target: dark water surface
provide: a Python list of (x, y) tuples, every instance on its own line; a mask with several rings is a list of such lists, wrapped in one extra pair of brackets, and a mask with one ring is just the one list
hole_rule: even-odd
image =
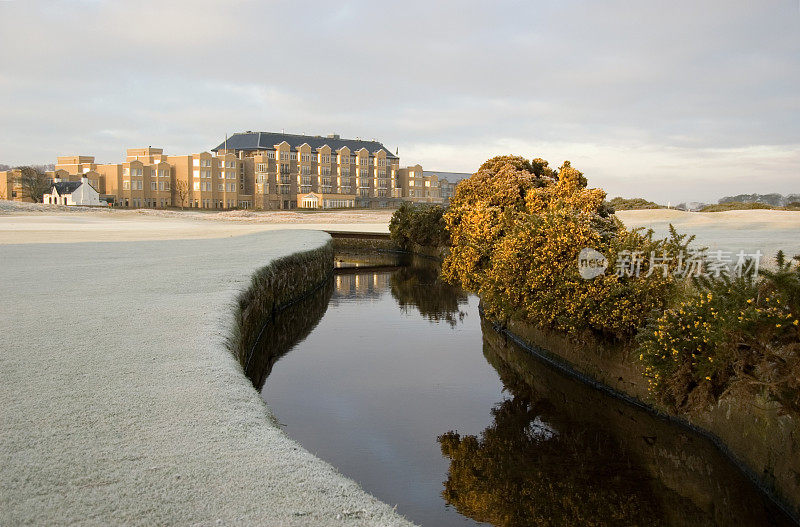
[[(273, 320), (257, 348), (248, 373), (289, 435), (412, 521), (431, 526), (492, 524), (505, 525), (780, 525), (790, 524), (709, 442), (556, 373), (481, 323), (477, 298), (439, 282), (436, 264), (415, 258), (412, 265), (375, 255), (359, 261), (362, 267), (341, 268), (329, 283)], [(360, 260), (352, 257), (343, 266)]]

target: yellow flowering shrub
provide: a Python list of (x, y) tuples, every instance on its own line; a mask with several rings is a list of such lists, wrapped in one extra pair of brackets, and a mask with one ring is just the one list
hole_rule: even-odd
[(525, 320), (542, 328), (578, 332), (588, 329), (620, 338), (632, 335), (652, 310), (662, 309), (672, 285), (672, 278), (655, 275), (648, 277), (617, 277), (611, 268), (606, 274), (590, 280), (583, 279), (578, 272), (577, 260), (580, 250), (587, 247), (600, 251), (613, 263), (620, 250), (639, 250), (644, 254), (662, 249), (667, 242), (652, 240), (652, 234), (629, 231), (609, 213), (604, 204), (605, 194), (602, 190), (586, 188), (586, 178), (566, 161), (557, 172), (547, 168), (547, 163), (538, 159), (531, 164), (521, 158), (506, 156), (488, 160), (475, 175), (458, 186), (445, 219), (452, 241), (451, 252), (443, 264), (443, 276), (479, 294), (489, 317), (504, 320), (515, 318)]
[(726, 276), (715, 279), (704, 279), (697, 282), (697, 293), (655, 318), (637, 336), (640, 346), (640, 360), (644, 363), (651, 393), (662, 403), (674, 409), (701, 408), (715, 402), (724, 392), (737, 391), (748, 394), (763, 393), (780, 404), (784, 411), (800, 412), (800, 326), (796, 291), (800, 291), (800, 271), (786, 267), (770, 276), (757, 280), (748, 275), (734, 279)]

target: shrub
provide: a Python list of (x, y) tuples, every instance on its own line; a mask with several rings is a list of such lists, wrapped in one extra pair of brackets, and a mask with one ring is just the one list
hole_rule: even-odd
[(718, 212), (734, 210), (776, 209), (780, 209), (780, 207), (773, 206), (768, 204), (755, 202), (726, 202), (722, 203), (708, 205), (699, 210), (702, 212)]
[(622, 250), (640, 251), (647, 255), (677, 248), (683, 239), (654, 240), (651, 232), (629, 231), (611, 215), (602, 190), (586, 188), (586, 179), (566, 161), (557, 172), (547, 169), (547, 163), (537, 159), (539, 171), (522, 158), (508, 156), (491, 159), (473, 176), (459, 185), (445, 218), (453, 246), (443, 265), (443, 276), (479, 294), (488, 315), (499, 320), (522, 319), (539, 327), (576, 333), (589, 330), (618, 338), (631, 336), (652, 310), (663, 309), (673, 289), (672, 277), (655, 275), (645, 278), (618, 276), (612, 272), (586, 281), (578, 275), (577, 260), (581, 248), (590, 247), (602, 252), (612, 263)]
[(628, 199), (620, 197), (615, 197), (608, 202), (608, 205), (616, 211), (625, 210), (661, 209), (666, 208), (663, 206), (651, 201), (646, 200), (642, 198), (632, 198)]
[(391, 236), (403, 249), (410, 249), (415, 244), (428, 247), (440, 247), (450, 244), (443, 217), (446, 208), (432, 204), (412, 204), (407, 202), (402, 204), (400, 208), (394, 212), (389, 225)]
[(700, 408), (712, 403), (726, 392), (737, 391), (751, 396), (761, 392), (779, 403), (783, 411), (800, 412), (800, 267), (790, 265), (779, 252), (777, 271), (765, 271), (757, 281), (750, 276), (732, 278), (724, 275), (717, 279), (701, 279), (696, 282), (696, 294), (655, 318), (638, 336), (641, 354), (653, 395), (663, 404), (676, 409)]

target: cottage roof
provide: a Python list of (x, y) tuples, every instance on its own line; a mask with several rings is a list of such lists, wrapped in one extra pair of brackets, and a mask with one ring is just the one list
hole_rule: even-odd
[(76, 181), (74, 182), (60, 182), (52, 184), (48, 192), (48, 193), (52, 193), (54, 188), (57, 192), (59, 196), (68, 195), (73, 193), (77, 188), (81, 186), (82, 182), (80, 181)]

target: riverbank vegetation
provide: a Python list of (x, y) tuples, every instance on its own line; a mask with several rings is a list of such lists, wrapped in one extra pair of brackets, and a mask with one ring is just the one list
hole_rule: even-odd
[(276, 316), (286, 308), (309, 295), (322, 286), (326, 279), (330, 277), (334, 264), (334, 252), (332, 243), (328, 243), (322, 247), (308, 251), (292, 254), (275, 260), (254, 273), (249, 287), (241, 292), (237, 298), (234, 308), (234, 324), (227, 338), (227, 346), (243, 367), (249, 376), (251, 363), (259, 345), (264, 346), (261, 338), (266, 326), (275, 323)]
[(793, 202), (789, 203), (784, 206), (777, 206), (759, 202), (725, 202), (721, 203), (708, 205), (699, 210), (702, 212), (720, 212), (734, 210), (758, 210), (762, 209), (767, 210), (800, 210), (800, 202)]
[[(655, 238), (652, 231), (629, 230), (616, 218), (603, 190), (588, 188), (585, 176), (568, 162), (554, 170), (542, 159), (527, 160), (513, 155), (490, 159), (471, 177), (459, 184), (449, 208), (433, 221), (431, 212), (398, 211), (392, 232), (404, 233), (406, 243), (428, 244), (449, 238), (450, 244), (442, 269), (444, 278), (480, 295), (487, 316), (502, 323), (518, 319), (541, 329), (567, 333), (578, 341), (591, 339), (633, 350), (649, 383), (653, 399), (674, 411), (692, 411), (708, 407), (725, 394), (760, 395), (778, 403), (782, 412), (800, 415), (800, 268), (798, 262), (779, 254), (777, 270), (738, 278), (722, 273), (716, 277), (692, 278), (677, 255), (703, 250), (692, 246), (693, 238), (672, 229), (666, 239)], [(584, 248), (594, 248), (607, 258), (607, 272), (587, 281), (578, 274), (578, 253)]]
[(406, 201), (393, 215), (390, 221), (389, 228), (391, 236), (404, 250), (410, 250), (414, 244), (426, 247), (440, 247), (449, 245), (449, 238), (443, 218), (446, 208), (435, 204), (413, 204)]
[(616, 211), (625, 210), (663, 209), (665, 206), (656, 203), (642, 198), (628, 198), (616, 197), (609, 200), (608, 205)]
[(706, 407), (728, 392), (748, 398), (763, 395), (779, 404), (782, 412), (800, 415), (800, 286), (800, 266), (779, 253), (777, 257), (777, 269), (763, 271), (757, 280), (750, 275), (734, 278), (724, 275), (717, 279), (703, 278), (696, 280), (694, 292), (661, 313), (652, 316), (647, 326), (639, 332), (640, 359), (644, 362), (652, 391), (660, 402), (672, 408), (689, 410)]

